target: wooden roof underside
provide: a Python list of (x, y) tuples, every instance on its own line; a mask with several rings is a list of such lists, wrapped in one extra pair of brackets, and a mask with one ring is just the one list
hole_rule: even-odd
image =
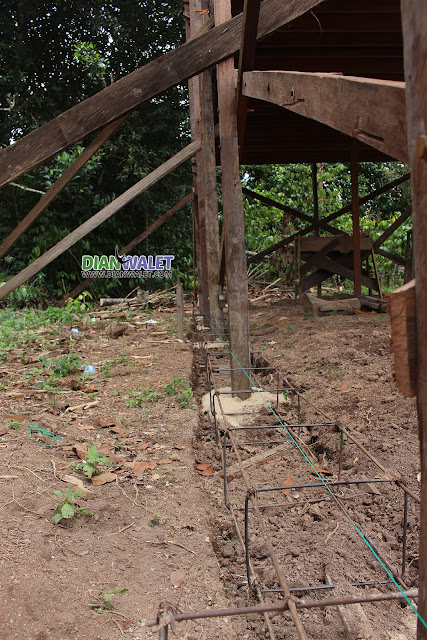
[[(395, 0), (328, 0), (314, 9), (281, 28), (257, 43), (254, 70), (283, 70), (340, 73), (344, 75), (400, 81), (404, 80), (400, 1)], [(247, 125), (241, 163), (250, 164), (304, 162), (350, 162), (350, 138), (327, 126), (266, 102), (249, 99)], [(394, 159), (360, 142), (359, 157), (361, 161), (385, 161)], [(233, 13), (239, 13), (243, 7), (242, 0), (233, 0)], [(238, 56), (234, 64), (238, 67)]]

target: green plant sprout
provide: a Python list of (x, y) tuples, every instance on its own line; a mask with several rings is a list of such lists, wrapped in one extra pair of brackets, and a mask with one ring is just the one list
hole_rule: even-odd
[(87, 459), (82, 461), (81, 463), (76, 463), (72, 462), (71, 465), (75, 470), (80, 471), (87, 477), (91, 479), (93, 475), (100, 473), (98, 465), (110, 465), (111, 463), (104, 453), (98, 451), (96, 446), (92, 445), (88, 450)]
[(97, 595), (94, 595), (95, 601), (92, 601), (89, 606), (94, 609), (97, 613), (101, 614), (103, 611), (107, 611), (113, 608), (112, 602), (111, 602), (113, 595), (124, 593), (129, 590), (126, 588), (116, 588), (116, 589), (104, 591), (103, 590), (99, 590)]
[(176, 396), (181, 408), (185, 409), (190, 407), (191, 402), (193, 399), (193, 392), (191, 388), (184, 379), (174, 376), (171, 381), (165, 384), (164, 389), (168, 397)]
[(163, 394), (159, 392), (151, 390), (149, 387), (140, 387), (139, 390), (133, 390), (129, 391), (131, 398), (125, 398), (125, 402), (128, 407), (133, 408), (138, 406), (142, 408), (145, 408), (147, 402), (151, 402), (152, 404), (156, 404), (159, 398), (163, 397)]
[(84, 514), (89, 515), (93, 515), (93, 512), (86, 509), (75, 504), (75, 499), (84, 492), (81, 490), (74, 490), (70, 487), (67, 487), (65, 493), (56, 489), (54, 493), (60, 500), (55, 509), (52, 521), (54, 524), (58, 524), (63, 519), (70, 519), (74, 517), (79, 517)]

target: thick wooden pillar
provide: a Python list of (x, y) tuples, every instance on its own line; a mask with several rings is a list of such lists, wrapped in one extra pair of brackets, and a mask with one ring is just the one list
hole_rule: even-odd
[(353, 260), (354, 282), (354, 296), (357, 297), (361, 294), (361, 262), (360, 239), (360, 215), (359, 192), (358, 169), (358, 151), (357, 142), (354, 138), (352, 141), (351, 156), (351, 176), (352, 198), (352, 212), (353, 234)]
[(212, 70), (206, 70), (200, 77), (200, 93), (201, 115), (200, 129), (201, 149), (198, 160), (199, 182), (201, 189), (201, 194), (199, 198), (199, 205), (204, 224), (206, 244), (207, 280), (207, 293), (209, 301), (210, 320), (215, 330), (222, 336), (224, 332), (224, 326), (223, 313), (219, 303), (219, 295), (222, 291), (218, 278), (220, 251), (216, 170), (216, 157), (213, 103)]
[(416, 293), (417, 351), (417, 400), (421, 463), (421, 520), (419, 562), (419, 589), (418, 610), (425, 623), (418, 619), (417, 640), (427, 640), (427, 553), (427, 161), (423, 152), (422, 136), (427, 136), (427, 16), (425, 0), (401, 0), (404, 43), (404, 58), (406, 89), (406, 106), (409, 158), (412, 175), (413, 217)]
[[(202, 311), (209, 317), (208, 285), (207, 280), (207, 265), (206, 244), (205, 223), (199, 202), (201, 198), (200, 172), (199, 168), (200, 160), (200, 152), (192, 159), (193, 185), (195, 196), (193, 202), (193, 208), (196, 251), (196, 256), (198, 283), (198, 293), (199, 305)], [(199, 76), (194, 76), (188, 80), (189, 93), (190, 123), (191, 135), (193, 141), (199, 138), (200, 134), (200, 107)], [(189, 40), (196, 32), (202, 24), (202, 16), (200, 11), (201, 5), (200, 0), (189, 0), (188, 2), (184, 1), (184, 14), (186, 18), (186, 39)], [(204, 322), (207, 323), (206, 317)]]
[[(245, 250), (242, 190), (240, 177), (236, 109), (236, 95), (234, 61), (232, 57), (217, 65), (217, 76), (219, 107), (223, 208), (227, 285), (229, 337), (231, 349), (243, 369), (250, 366), (249, 330), (249, 311), (247, 277), (247, 268)], [(215, 25), (219, 25), (231, 18), (231, 9), (230, 0), (215, 0)], [(249, 389), (249, 382), (242, 370), (232, 371), (231, 382), (232, 388), (238, 390)], [(232, 368), (238, 368), (238, 364), (232, 358), (231, 363)], [(248, 394), (238, 393), (243, 400)]]

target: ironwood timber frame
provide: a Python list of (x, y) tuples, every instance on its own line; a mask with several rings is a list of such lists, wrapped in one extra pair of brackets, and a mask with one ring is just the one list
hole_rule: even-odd
[(58, 243), (4, 284), (0, 289), (0, 301), (16, 288), (41, 270), (86, 235), (91, 232), (139, 195), (191, 157), (200, 150), (200, 142), (196, 140), (142, 179), (73, 231)]
[[(233, 55), (240, 47), (243, 18), (241, 13), (223, 23), (196, 37), (120, 79), (93, 96), (79, 103), (70, 109), (1, 151), (0, 156), (0, 188), (43, 163), (67, 148), (75, 144), (87, 135), (182, 82), (196, 75)], [(322, 3), (324, 0), (290, 0), (286, 3), (281, 0), (264, 0), (261, 5), (256, 39), (262, 38)]]
[[(180, 210), (188, 203), (193, 201), (194, 197), (193, 191), (191, 192), (161, 216), (154, 222), (143, 232), (136, 237), (118, 252), (121, 256), (125, 254), (136, 246), (146, 238), (171, 217)], [(55, 306), (63, 307), (69, 298), (73, 298), (89, 287), (96, 278), (84, 278), (74, 290), (64, 296), (60, 302)]]
[[(423, 147), (422, 141), (427, 132), (427, 13), (424, 0), (401, 0), (402, 23), (404, 40), (404, 54), (406, 85), (406, 109), (409, 159), (412, 175), (413, 215), (416, 292), (417, 351), (417, 400), (421, 462), (421, 520), (419, 562), (419, 582), (420, 586), (419, 613), (427, 624), (427, 281), (427, 163), (423, 154), (416, 151)], [(417, 636), (418, 640), (427, 640), (427, 627), (418, 620)]]
[(310, 73), (287, 71), (252, 71), (243, 74), (243, 86), (242, 91), (244, 95), (270, 102), (327, 125), (363, 142), (405, 163), (408, 159), (405, 114), (405, 83), (365, 78), (351, 78), (330, 74)]
[[(243, 367), (248, 367), (250, 362), (249, 343), (249, 305), (244, 230), (244, 217), (238, 146), (234, 60), (230, 58), (218, 64), (217, 69), (221, 166), (221, 174), (223, 205), (223, 221), (227, 284), (228, 314), (228, 333), (231, 347)], [(232, 370), (231, 375), (231, 385), (241, 399), (248, 397), (246, 376), (242, 370)], [(231, 16), (231, 0), (216, 0), (214, 17), (216, 26), (227, 22)]]
[[(313, 224), (280, 241), (255, 255), (248, 258), (247, 262), (250, 264), (259, 260), (279, 249), (295, 241), (298, 236), (303, 236), (315, 230), (317, 225)], [(376, 197), (385, 193), (395, 187), (410, 179), (410, 174), (406, 174), (359, 199), (359, 205), (363, 205)], [(322, 223), (328, 223), (336, 219), (352, 210), (352, 202), (337, 211), (322, 219)], [(399, 256), (385, 252), (376, 247), (374, 251), (380, 255), (385, 255), (399, 264), (405, 265), (405, 260)]]

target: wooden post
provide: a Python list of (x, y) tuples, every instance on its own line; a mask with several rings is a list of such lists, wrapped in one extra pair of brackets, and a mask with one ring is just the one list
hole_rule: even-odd
[[(192, 161), (194, 197), (193, 204), (193, 212), (195, 223), (195, 234), (198, 289), (198, 301), (201, 311), (209, 317), (209, 307), (207, 273), (206, 239), (205, 228), (205, 222), (200, 204), (202, 199), (202, 187), (200, 177), (200, 154), (196, 154)], [(195, 76), (188, 80), (190, 116), (190, 125), (192, 140), (200, 138), (200, 92), (199, 88), (200, 76)], [(201, 8), (200, 0), (190, 0), (184, 3), (184, 13), (186, 17), (186, 37), (187, 41), (191, 40), (202, 25)], [(204, 316), (204, 324), (207, 324), (207, 320)]]
[[(317, 171), (317, 163), (312, 163), (311, 166), (312, 185), (313, 203), (313, 210), (315, 230), (315, 235), (318, 236), (320, 235), (319, 230), (319, 213), (318, 194)], [(322, 287), (320, 282), (317, 286), (317, 297), (321, 297)]]
[[(228, 317), (230, 348), (240, 364), (231, 359), (232, 374), (231, 383), (233, 390), (248, 389), (250, 384), (246, 375), (238, 366), (245, 368), (250, 367), (249, 322), (249, 311), (247, 273), (244, 232), (244, 219), (238, 148), (234, 59), (231, 57), (217, 65), (217, 75), (219, 110), (224, 228), (227, 283)], [(220, 25), (231, 18), (231, 7), (230, 0), (217, 0), (215, 4), (215, 25)], [(245, 393), (238, 393), (238, 398), (245, 399), (249, 395)]]
[(353, 233), (353, 260), (354, 282), (354, 296), (357, 297), (361, 294), (361, 263), (360, 240), (360, 213), (359, 194), (358, 171), (358, 151), (357, 142), (354, 138), (352, 141), (351, 156), (351, 176), (352, 198), (352, 211)]
[(198, 164), (200, 175), (201, 194), (199, 198), (199, 204), (204, 222), (206, 250), (206, 265), (207, 293), (209, 301), (210, 320), (214, 329), (222, 335), (224, 334), (224, 324), (223, 313), (219, 303), (219, 295), (223, 292), (218, 280), (218, 272), (220, 264), (220, 258), (217, 185), (216, 174), (216, 156), (213, 105), (212, 70), (207, 70), (201, 75), (200, 90), (201, 117), (200, 130), (201, 151), (198, 155)]
[(182, 283), (177, 282), (176, 286), (177, 306), (177, 335), (179, 340), (184, 340), (183, 326), (184, 314), (184, 305), (183, 290)]
[(418, 611), (424, 622), (418, 620), (417, 636), (418, 640), (427, 640), (427, 457), (427, 161), (421, 156), (417, 155), (417, 144), (421, 136), (427, 135), (427, 79), (426, 75), (427, 61), (427, 16), (425, 0), (401, 0), (404, 47), (404, 61), (406, 85), (406, 106), (409, 159), (412, 171), (413, 218), (416, 292), (417, 354), (417, 401), (421, 462), (421, 501), (419, 563), (419, 588)]

